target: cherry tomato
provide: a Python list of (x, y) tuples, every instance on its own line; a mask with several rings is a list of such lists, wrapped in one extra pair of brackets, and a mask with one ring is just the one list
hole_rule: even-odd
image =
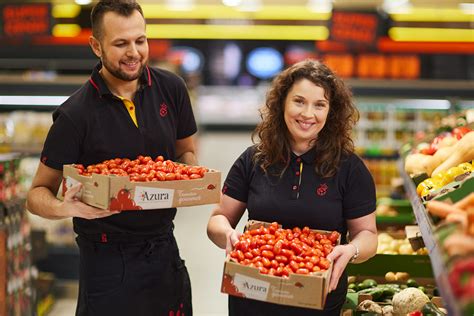
[(263, 257), (269, 259), (273, 259), (274, 257), (274, 255), (272, 251), (270, 250), (262, 250), (261, 254), (262, 256)]

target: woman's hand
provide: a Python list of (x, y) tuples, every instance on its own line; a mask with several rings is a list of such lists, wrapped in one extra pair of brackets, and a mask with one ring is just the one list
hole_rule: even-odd
[(239, 238), (242, 234), (242, 233), (235, 231), (237, 230), (231, 229), (226, 235), (226, 255), (228, 255), (234, 248), (235, 243), (239, 240)]
[(330, 292), (336, 289), (340, 278), (344, 270), (351, 259), (355, 255), (356, 251), (356, 247), (351, 244), (347, 244), (341, 245), (336, 246), (330, 254), (326, 258), (333, 262), (333, 268), (329, 285), (329, 292)]

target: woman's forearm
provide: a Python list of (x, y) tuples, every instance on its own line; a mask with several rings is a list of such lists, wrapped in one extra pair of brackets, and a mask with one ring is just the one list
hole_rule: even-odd
[(223, 249), (226, 249), (228, 235), (233, 231), (233, 229), (228, 220), (224, 215), (218, 214), (212, 216), (209, 221), (207, 228), (207, 233), (209, 238), (219, 247)]
[(356, 246), (359, 250), (359, 254), (353, 263), (361, 263), (373, 257), (376, 253), (378, 243), (377, 234), (368, 230), (361, 230), (349, 243)]

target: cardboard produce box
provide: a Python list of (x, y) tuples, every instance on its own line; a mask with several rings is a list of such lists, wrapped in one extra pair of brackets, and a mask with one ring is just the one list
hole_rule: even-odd
[[(325, 304), (332, 268), (332, 263), (328, 270), (306, 275), (298, 274), (290, 274), (288, 278), (284, 277), (261, 274), (257, 268), (243, 265), (233, 261), (230, 256), (227, 256), (224, 267), (221, 292), (231, 295), (251, 299), (286, 305), (315, 309), (323, 309)], [(247, 229), (252, 229), (260, 227), (262, 225), (266, 227), (271, 224), (255, 221), (250, 221), (247, 225)], [(313, 232), (330, 233), (329, 231), (312, 230)], [(340, 237), (337, 243), (340, 244)]]
[(79, 174), (77, 169), (72, 165), (65, 165), (63, 169), (63, 180), (62, 185), (57, 195), (61, 200), (68, 188), (79, 182), (84, 185), (80, 193), (81, 201), (95, 207), (103, 209), (124, 210), (136, 210), (157, 209), (218, 203), (220, 198), (221, 173), (215, 170), (210, 170), (205, 173), (204, 177), (199, 179), (166, 181), (138, 182), (130, 182), (129, 177), (123, 176), (93, 174), (90, 176), (84, 176)]

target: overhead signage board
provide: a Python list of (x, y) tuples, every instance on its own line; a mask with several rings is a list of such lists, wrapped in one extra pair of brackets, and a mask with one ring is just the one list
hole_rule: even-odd
[(351, 45), (362, 45), (375, 46), (378, 36), (380, 24), (380, 19), (377, 13), (356, 12), (338, 11), (334, 11), (331, 18), (330, 35), (330, 39), (334, 41), (341, 42)]
[(47, 3), (31, 3), (15, 4), (6, 4), (0, 5), (0, 14), (1, 12), (0, 21), (0, 34), (6, 37), (27, 37), (39, 35), (51, 35), (51, 29), (52, 20), (51, 9), (51, 4)]

